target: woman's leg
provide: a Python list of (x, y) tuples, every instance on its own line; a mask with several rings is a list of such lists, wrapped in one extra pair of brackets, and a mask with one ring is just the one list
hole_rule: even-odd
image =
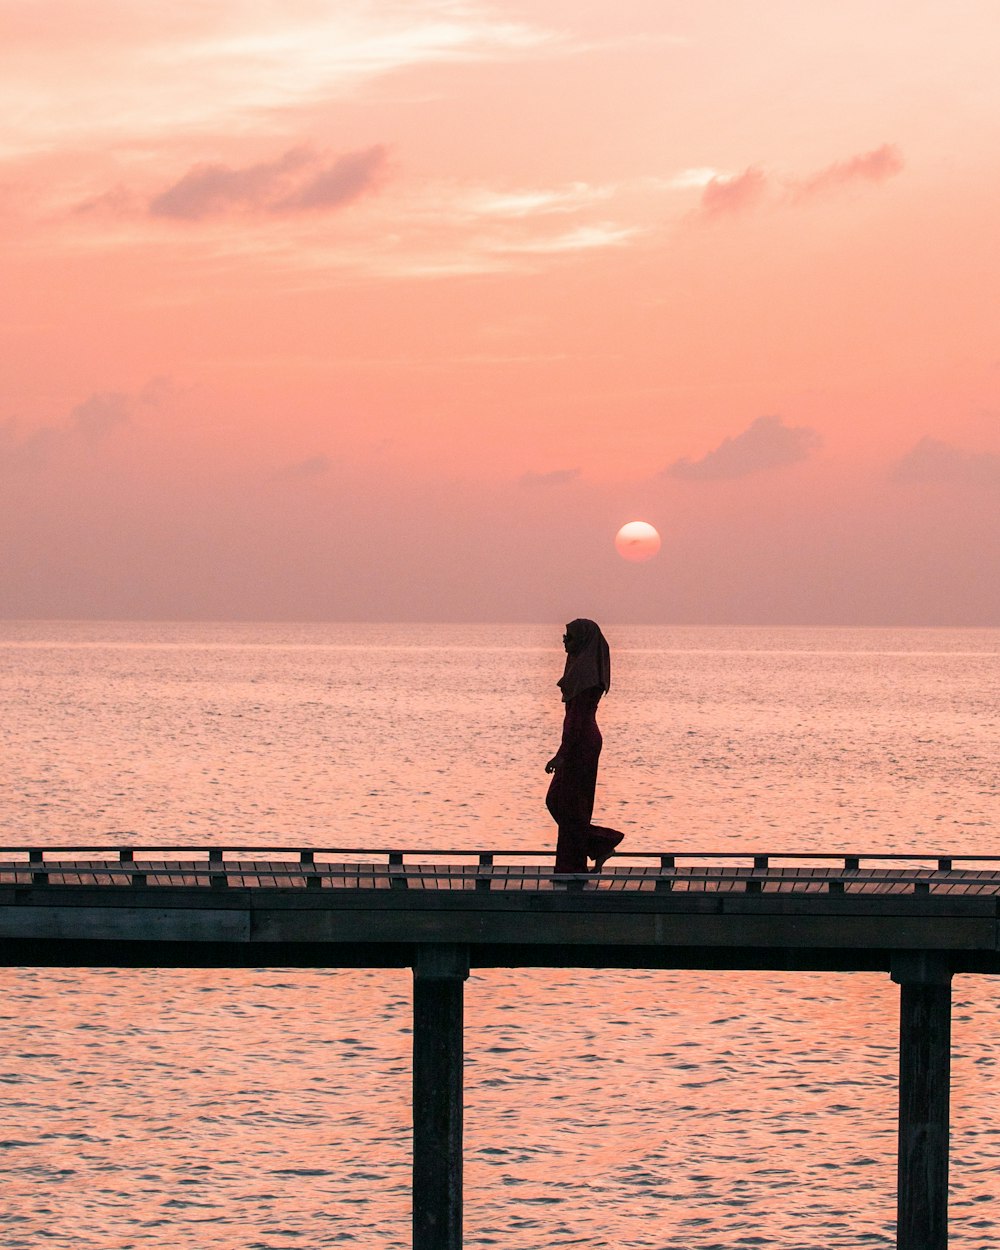
[(560, 824), (558, 831), (554, 871), (558, 873), (587, 873), (587, 846), (588, 830), (579, 826)]

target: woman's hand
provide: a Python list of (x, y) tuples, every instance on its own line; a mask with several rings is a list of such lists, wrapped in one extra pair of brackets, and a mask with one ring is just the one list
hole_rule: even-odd
[(545, 773), (550, 774), (558, 770), (561, 766), (563, 761), (561, 755), (557, 753), (545, 766)]

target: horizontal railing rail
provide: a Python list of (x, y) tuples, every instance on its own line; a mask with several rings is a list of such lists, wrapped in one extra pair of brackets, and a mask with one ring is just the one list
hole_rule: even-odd
[[(149, 844), (136, 840), (127, 844), (63, 844), (42, 846), (23, 844), (0, 847), (0, 858), (22, 854), (31, 862), (44, 862), (48, 856), (87, 854), (117, 857), (121, 863), (151, 855), (188, 859), (193, 856), (211, 861), (237, 855), (296, 856), (301, 863), (322, 862), (316, 857), (341, 856), (384, 857), (389, 865), (437, 858), (474, 859), (485, 865), (499, 860), (552, 859), (553, 849), (414, 848), (337, 846), (322, 847), (282, 846), (234, 843), (184, 846), (173, 844)], [(680, 850), (668, 851), (626, 851), (615, 854), (615, 862), (658, 861), (661, 867), (675, 867), (682, 861), (752, 861), (753, 868), (787, 867), (799, 864), (841, 864), (845, 870), (859, 869), (864, 864), (934, 864), (940, 871), (948, 871), (955, 863), (1000, 865), (1000, 855), (965, 853), (830, 852), (814, 851), (801, 852), (709, 851)]]

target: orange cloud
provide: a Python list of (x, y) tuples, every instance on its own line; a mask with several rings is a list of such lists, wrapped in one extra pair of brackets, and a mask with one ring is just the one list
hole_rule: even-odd
[(832, 191), (853, 183), (881, 183), (901, 172), (904, 167), (902, 156), (896, 146), (888, 143), (870, 151), (830, 165), (798, 183), (794, 190), (794, 199), (802, 199)]
[(663, 475), (688, 480), (714, 480), (739, 478), (804, 460), (822, 442), (817, 432), (807, 427), (791, 427), (786, 425), (778, 415), (758, 417), (742, 434), (724, 439), (720, 445), (695, 462), (683, 457), (667, 468)]
[(710, 218), (741, 212), (757, 204), (765, 195), (767, 188), (767, 176), (756, 167), (750, 167), (741, 174), (733, 177), (714, 177), (705, 185), (700, 201), (702, 213)]
[(43, 425), (22, 436), (18, 420), (12, 418), (0, 423), (0, 470), (42, 470), (61, 454), (84, 448), (95, 451), (103, 446), (119, 428), (129, 425), (142, 408), (154, 408), (170, 397), (174, 389), (168, 378), (159, 377), (153, 379), (137, 393), (131, 395), (121, 391), (102, 391), (93, 393), (71, 409), (65, 421), (57, 425)]
[(895, 463), (891, 472), (892, 479), (902, 482), (929, 482), (973, 485), (1000, 486), (1000, 454), (987, 452), (974, 452), (931, 437), (923, 437), (908, 453)]
[(130, 421), (128, 398), (119, 392), (96, 393), (73, 409), (67, 423), (61, 426), (44, 426), (22, 437), (16, 420), (10, 419), (0, 424), (0, 469), (19, 470), (41, 469), (62, 448), (74, 445), (96, 447), (109, 435), (114, 428)]
[[(901, 172), (905, 165), (897, 146), (888, 143), (869, 151), (831, 164), (804, 178), (790, 180), (787, 184), (789, 199), (794, 203), (833, 192), (852, 184), (880, 184)], [(701, 216), (711, 218), (741, 213), (759, 204), (770, 193), (772, 178), (758, 167), (751, 166), (738, 176), (715, 175), (704, 186), (700, 203)]]

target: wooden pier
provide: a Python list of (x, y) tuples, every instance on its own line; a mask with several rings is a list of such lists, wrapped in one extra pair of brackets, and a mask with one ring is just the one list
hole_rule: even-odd
[(462, 1243), (462, 1141), (463, 983), (472, 967), (552, 967), (883, 971), (900, 985), (900, 1040), (897, 1250), (947, 1250), (951, 981), (954, 973), (1000, 974), (1000, 857), (660, 853), (622, 856), (598, 875), (552, 875), (550, 853), (220, 847), (192, 849), (132, 846), (0, 849), (0, 963), (8, 966), (225, 967), (412, 967), (414, 978), (413, 1085), (413, 1250), (458, 1250)]

